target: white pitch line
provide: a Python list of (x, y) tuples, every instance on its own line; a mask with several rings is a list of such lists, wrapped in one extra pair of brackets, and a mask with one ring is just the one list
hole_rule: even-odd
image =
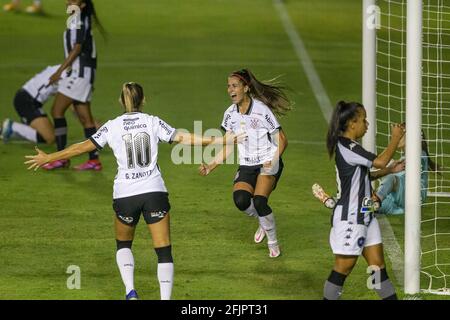
[(383, 215), (378, 215), (377, 217), (382, 233), (383, 245), (386, 249), (387, 254), (391, 262), (391, 265), (393, 272), (398, 284), (403, 288), (404, 274), (404, 261), (400, 258), (404, 256), (404, 255), (387, 217)]
[[(285, 30), (293, 46), (297, 56), (303, 68), (325, 119), (328, 123), (331, 118), (332, 110), (332, 106), (329, 98), (311, 59), (306, 49), (300, 36), (296, 30), (282, 1), (280, 0), (273, 0), (273, 4), (277, 10)], [(387, 253), (392, 265), (393, 272), (398, 284), (403, 285), (403, 261), (401, 257), (403, 257), (403, 252), (399, 245), (388, 219), (384, 217), (380, 217), (379, 222), (383, 237), (383, 244), (386, 249)]]
[(331, 118), (333, 108), (329, 98), (323, 86), (319, 76), (300, 36), (297, 32), (282, 1), (280, 0), (273, 0), (273, 3), (278, 12), (285, 30), (294, 48), (294, 50), (304, 70), (311, 87), (324, 116), (328, 123)]

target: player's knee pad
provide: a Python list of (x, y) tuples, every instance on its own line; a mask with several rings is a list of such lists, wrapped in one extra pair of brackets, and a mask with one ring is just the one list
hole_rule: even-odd
[(266, 216), (272, 213), (272, 209), (268, 206), (268, 198), (263, 196), (257, 195), (255, 196), (254, 197), (254, 205), (257, 212), (260, 217)]
[(171, 251), (171, 245), (169, 245), (169, 246), (157, 248), (155, 248), (155, 251), (158, 257), (158, 263), (173, 263), (173, 259)]
[(243, 211), (250, 207), (251, 203), (252, 194), (250, 192), (243, 190), (238, 190), (233, 192), (233, 199), (236, 206), (240, 211)]
[(117, 251), (121, 249), (126, 248), (131, 249), (133, 240), (125, 241), (117, 240), (116, 238)]

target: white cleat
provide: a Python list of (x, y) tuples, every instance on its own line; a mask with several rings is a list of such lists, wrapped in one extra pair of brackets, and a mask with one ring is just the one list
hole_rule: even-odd
[(259, 226), (255, 233), (254, 238), (255, 243), (261, 243), (264, 239), (266, 235), (266, 234), (264, 230), (261, 226)]
[(279, 246), (277, 242), (276, 242), (272, 244), (268, 244), (269, 252), (269, 257), (271, 258), (275, 258), (281, 255), (281, 252)]

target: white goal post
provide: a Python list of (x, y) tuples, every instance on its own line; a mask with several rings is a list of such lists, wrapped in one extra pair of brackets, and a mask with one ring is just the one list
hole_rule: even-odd
[[(445, 4), (445, 0), (363, 0), (362, 17), (363, 42), (362, 79), (362, 103), (366, 107), (369, 129), (363, 139), (363, 146), (368, 150), (378, 153), (386, 147), (390, 132), (389, 125), (394, 122), (406, 122), (406, 149), (403, 155), (406, 159), (405, 188), (404, 254), (404, 293), (415, 294), (422, 292), (449, 294), (450, 272), (450, 182), (448, 176), (449, 171), (450, 147), (450, 6)], [(421, 185), (422, 129), (427, 136), (425, 140), (431, 148), (429, 158), (438, 165), (433, 172), (427, 168), (429, 184), (426, 189), (428, 194), (426, 203), (421, 203)]]

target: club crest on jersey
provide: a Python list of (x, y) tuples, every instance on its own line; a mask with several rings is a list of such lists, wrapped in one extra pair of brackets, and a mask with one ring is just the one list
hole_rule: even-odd
[(258, 127), (258, 120), (256, 119), (251, 119), (250, 122), (250, 127), (254, 129), (257, 129)]

